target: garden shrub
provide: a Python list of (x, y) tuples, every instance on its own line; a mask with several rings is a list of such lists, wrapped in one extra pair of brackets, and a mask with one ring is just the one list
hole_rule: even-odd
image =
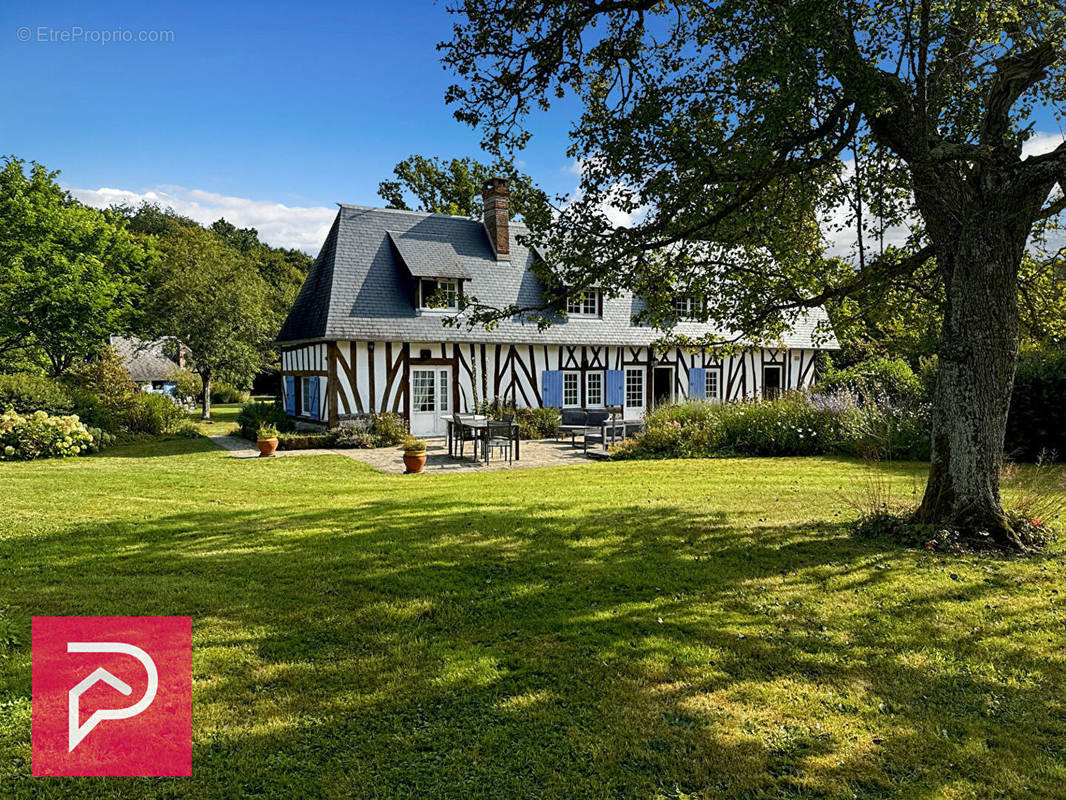
[(337, 434), (330, 432), (302, 431), (297, 431), (289, 433), (278, 433), (278, 450), (302, 450), (309, 449), (330, 448), (336, 445)]
[(203, 386), (202, 379), (197, 373), (185, 368), (177, 368), (172, 373), (169, 379), (177, 384), (175, 391), (176, 397), (184, 401), (192, 401), (197, 402), (201, 399)]
[(242, 437), (251, 440), (256, 440), (258, 430), (261, 425), (272, 425), (281, 433), (294, 430), (294, 425), (282, 407), (275, 402), (253, 401), (244, 404), (236, 418)]
[(249, 392), (238, 388), (224, 381), (217, 381), (212, 383), (211, 396), (211, 403), (228, 404), (245, 403), (249, 397)]
[(1066, 350), (1026, 350), (1019, 357), (1007, 425), (1005, 451), (1013, 458), (1029, 461), (1037, 460), (1043, 456), (1058, 459), (1066, 458)]
[(408, 435), (408, 429), (406, 421), (398, 414), (386, 412), (371, 415), (367, 429), (371, 437), (374, 447), (388, 447), (400, 444)]
[(552, 407), (541, 407), (535, 408), (519, 407), (497, 400), (489, 402), (481, 402), (477, 408), (477, 413), (486, 415), (492, 418), (500, 419), (505, 414), (512, 414), (519, 427), (519, 435), (521, 439), (542, 439), (554, 436), (555, 430), (561, 420), (561, 414), (559, 409)]
[(617, 459), (682, 458), (730, 455), (761, 456), (804, 456), (830, 454), (847, 454), (868, 457), (918, 459), (927, 458), (929, 453), (928, 404), (895, 405), (859, 399), (845, 391), (830, 395), (792, 392), (772, 400), (721, 404), (695, 400), (657, 408), (647, 414), (645, 431), (615, 447), (612, 452)]
[(148, 434), (156, 436), (175, 432), (187, 420), (185, 411), (166, 395), (156, 394), (138, 393), (121, 413), (122, 426), (129, 432)]
[(884, 400), (894, 404), (916, 402), (923, 396), (923, 381), (904, 360), (874, 357), (840, 370), (829, 369), (819, 378), (818, 388), (826, 392), (849, 391), (863, 399)]
[(88, 452), (96, 446), (92, 435), (87, 427), (74, 415), (54, 416), (40, 409), (31, 414), (23, 415), (10, 409), (0, 416), (0, 460), (31, 460), (42, 458), (75, 456), (83, 452)]
[(62, 383), (54, 379), (30, 373), (0, 374), (0, 411), (11, 409), (21, 414), (26, 414), (39, 410), (58, 415), (68, 414), (75, 408), (70, 394)]

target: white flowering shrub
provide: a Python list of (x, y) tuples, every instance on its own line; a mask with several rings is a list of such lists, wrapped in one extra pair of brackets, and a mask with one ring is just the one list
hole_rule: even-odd
[(0, 460), (31, 460), (42, 458), (74, 456), (95, 449), (104, 443), (102, 433), (95, 440), (93, 433), (75, 415), (65, 416), (53, 416), (41, 410), (25, 415), (9, 410), (0, 415)]

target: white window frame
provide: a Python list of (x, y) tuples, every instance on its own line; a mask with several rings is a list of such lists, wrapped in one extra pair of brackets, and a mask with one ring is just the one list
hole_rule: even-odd
[[(418, 279), (418, 306), (420, 311), (441, 312), (457, 311), (459, 307), (459, 280), (450, 278), (427, 278)], [(440, 305), (436, 304), (432, 305), (427, 305), (429, 298), (425, 298), (424, 289), (425, 281), (433, 281), (436, 285), (436, 290), (432, 296), (435, 298), (443, 294), (447, 296), (446, 304)]]
[(310, 417), (311, 415), (308, 400), (310, 396), (310, 382), (314, 376), (300, 376), (301, 386), (301, 403), (300, 416)]
[[(586, 407), (593, 408), (603, 408), (605, 405), (605, 399), (604, 395), (605, 389), (605, 372), (596, 370), (585, 373), (585, 389)], [(598, 400), (593, 401), (592, 396), (591, 381), (594, 377), (598, 382)]]
[[(414, 371), (412, 390), (412, 403), (411, 408), (413, 413), (436, 413), (438, 409), (438, 379), (434, 368), (419, 368)], [(427, 402), (432, 407), (422, 408), (422, 404)], [(430, 376), (430, 381), (426, 385), (425, 380), (426, 375)]]
[[(562, 378), (562, 400), (564, 408), (581, 408), (581, 373), (578, 371), (563, 371)], [(576, 394), (575, 402), (567, 402), (568, 388), (568, 379), (572, 379), (573, 385), (569, 388)]]
[[(647, 405), (646, 392), (646, 376), (644, 368), (628, 368), (625, 370), (624, 387), (624, 407), (629, 408), (643, 408)], [(636, 375), (639, 377), (640, 389), (640, 403), (634, 403), (630, 402), (630, 375)]]
[(600, 302), (600, 289), (588, 289), (583, 292), (575, 296), (567, 297), (566, 306), (568, 316), (587, 317), (599, 317), (601, 305)]
[(716, 402), (720, 400), (720, 393), (721, 389), (719, 371), (716, 369), (705, 369), (705, 398), (707, 401)]
[(674, 298), (674, 310), (677, 317), (682, 320), (691, 320), (695, 319), (695, 312), (698, 307), (697, 302), (691, 296), (683, 296)]

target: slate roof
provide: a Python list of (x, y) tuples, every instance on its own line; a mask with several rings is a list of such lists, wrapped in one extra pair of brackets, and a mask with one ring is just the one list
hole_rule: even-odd
[[(463, 291), (490, 306), (501, 307), (513, 304), (533, 306), (541, 302), (544, 288), (530, 267), (537, 256), (516, 239), (526, 228), (511, 221), (511, 260), (497, 260), (482, 222), (456, 216), (343, 205), (278, 336), (279, 343), (312, 340), (396, 340), (414, 342), (450, 341), (504, 343), (614, 345), (647, 346), (663, 336), (661, 330), (632, 324), (632, 316), (644, 306), (637, 297), (604, 298), (602, 318), (567, 317), (542, 330), (532, 321), (515, 318), (503, 320), (492, 331), (480, 326), (444, 326), (442, 311), (419, 312), (412, 302), (412, 275), (468, 278)], [(790, 348), (837, 348), (836, 338), (818, 326), (828, 318), (820, 307), (798, 320), (780, 342)], [(681, 322), (673, 333), (694, 337), (726, 334), (707, 324)], [(430, 274), (438, 263), (453, 272)]]
[(134, 381), (141, 382), (167, 380), (171, 379), (179, 364), (165, 354), (167, 340), (163, 339), (148, 341), (133, 337), (111, 336), (108, 341), (121, 358), (124, 366)]

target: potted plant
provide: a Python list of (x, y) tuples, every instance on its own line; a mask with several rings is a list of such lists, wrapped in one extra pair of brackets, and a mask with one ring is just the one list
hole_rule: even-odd
[(418, 473), (422, 471), (427, 460), (426, 445), (425, 441), (411, 436), (407, 436), (402, 444), (403, 458), (407, 473)]
[(278, 445), (278, 431), (274, 425), (267, 424), (260, 425), (257, 431), (257, 444), (260, 451), (260, 457), (268, 457), (273, 456)]

